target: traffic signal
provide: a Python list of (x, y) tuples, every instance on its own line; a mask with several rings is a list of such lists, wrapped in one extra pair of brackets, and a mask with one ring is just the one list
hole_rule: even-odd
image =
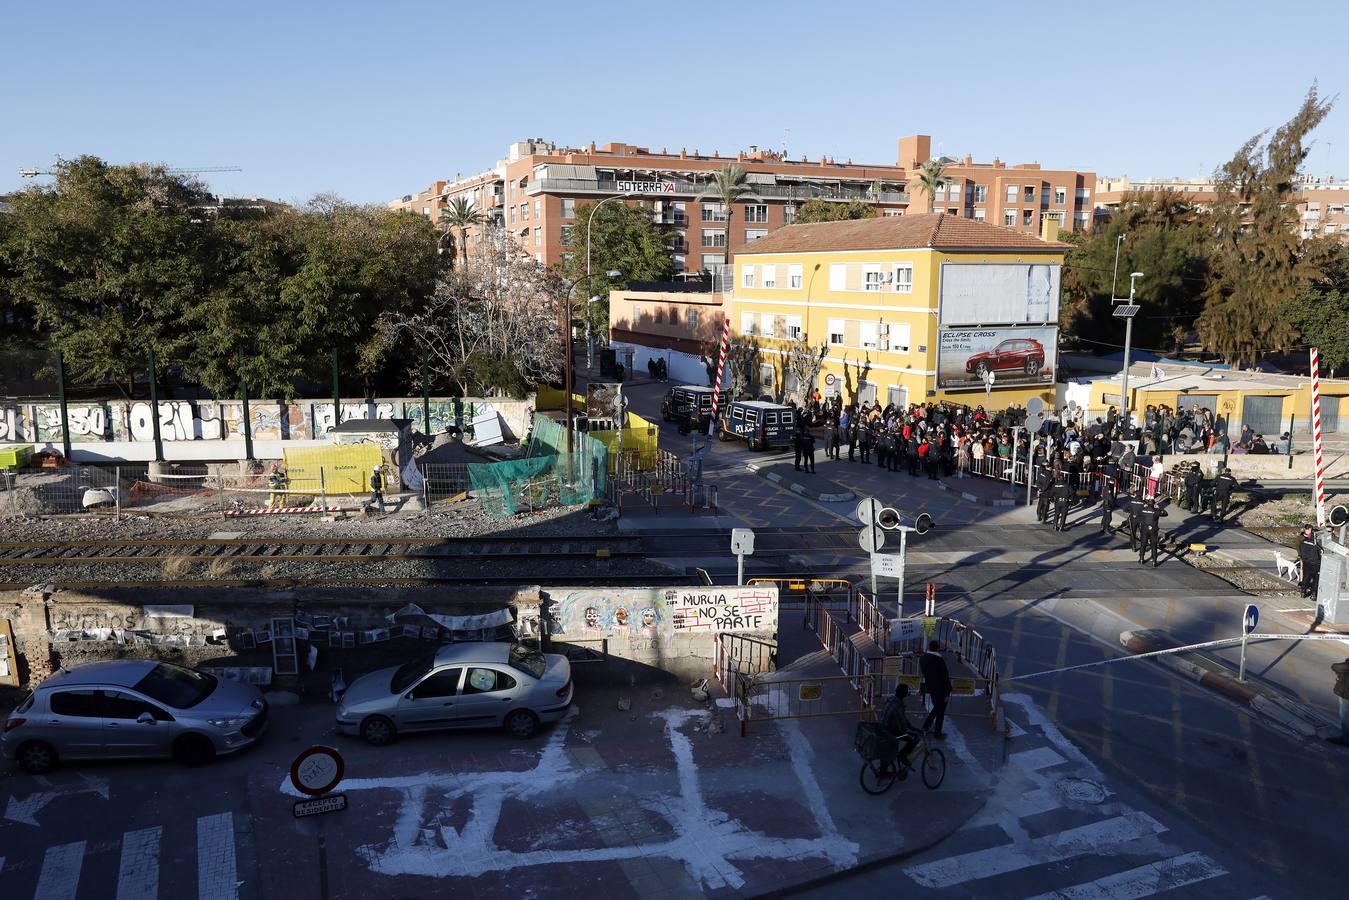
[(922, 513), (917, 517), (914, 528), (915, 532), (921, 534), (935, 527), (935, 523), (930, 515), (926, 513)]
[(1342, 505), (1336, 505), (1329, 510), (1328, 521), (1331, 526), (1338, 527), (1349, 523), (1349, 507)]

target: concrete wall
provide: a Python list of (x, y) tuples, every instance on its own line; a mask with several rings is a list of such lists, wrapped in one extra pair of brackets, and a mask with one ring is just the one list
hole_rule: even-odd
[[(68, 404), (68, 423), (63, 423), (58, 403), (0, 404), (0, 443), (32, 443), (36, 449), (60, 448), (68, 424), (74, 460), (84, 462), (145, 461), (153, 458), (153, 414), (149, 402), (102, 401)], [(164, 400), (159, 405), (160, 435), (169, 461), (199, 461), (244, 458), (242, 402), (235, 400)], [(249, 419), (257, 457), (281, 458), (283, 447), (328, 443), (327, 435), (336, 424), (332, 400), (299, 400), (289, 403), (250, 399)], [(456, 413), (464, 423), (483, 411), (496, 411), (503, 421), (503, 433), (510, 439), (526, 435), (534, 405), (532, 396), (524, 400), (464, 398), (431, 398), (430, 405), (432, 433), (444, 432), (456, 423)], [(415, 431), (423, 431), (422, 401), (417, 398), (342, 401), (342, 421), (410, 417)]]

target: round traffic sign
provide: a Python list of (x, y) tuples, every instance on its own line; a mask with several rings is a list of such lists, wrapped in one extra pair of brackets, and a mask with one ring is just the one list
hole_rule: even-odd
[(342, 779), (345, 767), (343, 758), (337, 750), (327, 746), (317, 745), (302, 751), (292, 763), (290, 774), (292, 783), (297, 790), (315, 797), (330, 792)]
[(824, 385), (831, 387), (835, 385), (837, 381), (837, 376), (831, 373), (827, 373), (824, 378)]
[(867, 526), (861, 529), (859, 533), (859, 544), (862, 550), (870, 554), (878, 553), (885, 543), (885, 532), (877, 527)]
[(875, 523), (883, 507), (879, 500), (869, 497), (860, 500), (856, 508), (856, 514), (861, 524), (866, 525), (870, 525)]
[(1254, 632), (1258, 623), (1259, 617), (1259, 611), (1257, 606), (1253, 604), (1248, 604), (1245, 610), (1243, 621), (1244, 630), (1246, 634), (1250, 634)]

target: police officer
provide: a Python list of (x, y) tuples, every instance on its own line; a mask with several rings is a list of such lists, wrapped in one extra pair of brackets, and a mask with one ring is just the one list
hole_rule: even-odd
[(1230, 468), (1225, 468), (1215, 479), (1213, 485), (1213, 522), (1220, 523), (1226, 517), (1230, 503), (1232, 492), (1237, 485), (1237, 481), (1231, 472)]
[(1101, 497), (1102, 519), (1100, 534), (1112, 534), (1112, 517), (1117, 504), (1116, 486), (1113, 479), (1102, 475), (1101, 480)]
[(1036, 512), (1038, 522), (1045, 523), (1049, 518), (1049, 510), (1050, 494), (1053, 483), (1053, 473), (1050, 463), (1047, 458), (1036, 475), (1035, 485), (1038, 493)]
[(1135, 551), (1139, 549), (1141, 534), (1142, 516), (1144, 504), (1141, 495), (1141, 485), (1137, 492), (1130, 496), (1128, 504), (1130, 543), (1131, 550)]
[(1060, 532), (1065, 530), (1068, 509), (1075, 493), (1064, 474), (1060, 472), (1052, 489), (1052, 497), (1054, 505), (1054, 530)]
[(882, 426), (876, 442), (877, 463), (880, 468), (888, 470), (891, 465), (891, 460), (894, 450), (894, 440), (889, 431)]
[(1317, 590), (1322, 551), (1318, 543), (1312, 526), (1308, 524), (1303, 527), (1301, 539), (1298, 550), (1298, 554), (1302, 569), (1300, 582), (1301, 596), (1305, 598), (1314, 595)]
[(1166, 512), (1158, 507), (1154, 498), (1150, 497), (1143, 503), (1140, 513), (1139, 520), (1140, 539), (1138, 548), (1140, 564), (1146, 564), (1147, 552), (1151, 550), (1153, 567), (1157, 567), (1161, 533), (1159, 521), (1160, 517), (1166, 516)]
[(797, 417), (797, 424), (793, 438), (794, 460), (794, 469), (797, 471), (802, 471), (802, 465), (805, 455), (805, 429), (802, 424), (802, 420)]
[(858, 439), (860, 452), (860, 459), (861, 463), (866, 464), (870, 462), (871, 449), (873, 444), (874, 434), (870, 425), (864, 424), (859, 429)]
[(815, 457), (816, 449), (816, 439), (813, 433), (808, 429), (803, 429), (801, 436), (803, 460), (806, 466), (806, 471), (813, 475), (816, 471), (816, 461)]
[(1183, 482), (1184, 494), (1182, 498), (1182, 507), (1194, 513), (1198, 505), (1202, 511), (1200, 503), (1200, 491), (1203, 478), (1198, 462), (1192, 462), (1189, 469), (1184, 476)]

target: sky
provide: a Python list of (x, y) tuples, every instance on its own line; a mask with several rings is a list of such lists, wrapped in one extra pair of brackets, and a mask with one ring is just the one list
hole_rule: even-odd
[(1208, 175), (1250, 136), (1288, 120), (1313, 82), (1342, 101), (1314, 136), (1308, 172), (1349, 178), (1349, 66), (1326, 42), (1349, 27), (1349, 2), (1315, 2), (1023, 3), (761, 2), (533, 2), (493, 3), (309, 0), (114, 3), (68, 0), (60, 5), (6, 2), (0, 25), (0, 194), (23, 186), (19, 168), (47, 168), (54, 158), (92, 154), (114, 162), (157, 161), (177, 167), (238, 166), (243, 171), (202, 176), (217, 194), (298, 202), (327, 191), (357, 202), (382, 203), (423, 189), (436, 179), (489, 170), (512, 142), (534, 137), (570, 146), (620, 141), (648, 147), (732, 154), (751, 145), (865, 163), (894, 163), (900, 135), (930, 134), (935, 152), (1139, 177)]

